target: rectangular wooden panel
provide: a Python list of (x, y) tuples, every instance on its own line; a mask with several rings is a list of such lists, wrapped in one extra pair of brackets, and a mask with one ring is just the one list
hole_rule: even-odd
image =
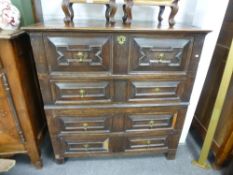
[(144, 36), (136, 36), (131, 38), (131, 48), (130, 52), (131, 54), (129, 66), (129, 72), (143, 72), (152, 71), (156, 72), (165, 71), (186, 71), (190, 58), (191, 51), (191, 47), (193, 42), (193, 37), (187, 37), (183, 38), (181, 37), (177, 38), (173, 37), (169, 38), (166, 36), (154, 36), (150, 37)]
[(105, 35), (90, 35), (82, 34), (76, 35), (63, 34), (59, 35), (45, 35), (44, 39), (45, 45), (47, 49), (46, 55), (47, 55), (49, 70), (51, 72), (107, 72), (111, 72), (112, 66), (111, 68), (112, 56), (112, 40), (111, 36)]
[(146, 131), (165, 130), (170, 130), (175, 129), (176, 122), (178, 115), (178, 111), (174, 112), (172, 111), (168, 111), (166, 112), (156, 112), (154, 113), (130, 114), (125, 117), (125, 131), (127, 132), (142, 131)]
[(111, 152), (111, 148), (110, 139), (108, 136), (101, 135), (95, 136), (84, 136), (72, 135), (68, 136), (58, 136), (59, 144), (61, 144), (62, 150), (62, 154), (66, 155), (75, 154), (76, 156), (89, 155), (107, 154)]
[(78, 133), (82, 134), (97, 133), (107, 133), (111, 132), (112, 128), (113, 120), (111, 115), (109, 116), (102, 115), (98, 116), (91, 114), (89, 115), (80, 115), (60, 116), (56, 116), (55, 120), (56, 124), (56, 127), (59, 128), (58, 134), (66, 134), (64, 133), (71, 134)]
[(86, 80), (78, 80), (75, 79), (71, 80), (50, 80), (53, 97), (53, 102), (56, 104), (65, 104), (86, 103), (102, 103), (111, 102), (112, 100), (113, 94), (112, 89), (113, 91), (113, 85), (112, 81), (106, 81)]
[(171, 101), (182, 101), (183, 99), (183, 93), (185, 89), (184, 82), (184, 80), (173, 80), (165, 79), (167, 80), (157, 79), (153, 79), (151, 80), (140, 81), (135, 80), (129, 81), (128, 86), (128, 101), (162, 101), (166, 100)]
[(168, 136), (166, 135), (143, 135), (139, 136), (138, 135), (134, 136), (129, 136), (126, 138), (125, 147), (125, 152), (133, 152), (142, 151), (146, 152), (161, 149), (168, 149)]

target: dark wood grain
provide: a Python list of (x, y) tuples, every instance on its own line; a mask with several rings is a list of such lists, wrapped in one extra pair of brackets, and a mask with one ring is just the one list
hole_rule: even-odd
[[(16, 32), (4, 37), (0, 37), (0, 56), (2, 67), (0, 71), (1, 80), (0, 85), (0, 124), (1, 135), (0, 138), (0, 155), (13, 155), (18, 153), (21, 154), (28, 154), (32, 162), (36, 167), (40, 168), (42, 167), (42, 163), (40, 155), (40, 144), (43, 138), (45, 126), (45, 118), (43, 110), (43, 104), (36, 75), (30, 42), (28, 35), (17, 30)], [(1, 36), (6, 34), (5, 32), (1, 32)]]
[(166, 153), (168, 159), (174, 159), (185, 117), (199, 60), (204, 38), (207, 31), (191, 28), (176, 28), (172, 29), (156, 28), (152, 24), (143, 26), (144, 23), (133, 26), (126, 27), (116, 23), (115, 27), (103, 26), (101, 22), (89, 23), (80, 21), (75, 28), (70, 26), (52, 28), (41, 25), (25, 28), (30, 33), (40, 86), (44, 102), (51, 140), (54, 149), (55, 159), (60, 163), (64, 162), (64, 157), (85, 157), (152, 154), (159, 153)]

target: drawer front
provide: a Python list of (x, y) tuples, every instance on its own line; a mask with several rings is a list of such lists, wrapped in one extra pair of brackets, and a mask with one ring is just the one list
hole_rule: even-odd
[(97, 133), (107, 133), (111, 132), (112, 128), (112, 123), (113, 121), (112, 116), (103, 116), (105, 115), (96, 116), (92, 114), (89, 115), (79, 115), (71, 116), (73, 115), (67, 116), (56, 116), (56, 126), (54, 127), (58, 128), (58, 134), (62, 134), (67, 133), (71, 134), (78, 133), (82, 134)]
[(131, 39), (131, 52), (130, 50), (131, 55), (130, 59), (129, 72), (140, 71), (144, 72), (149, 71), (161, 72), (166, 71), (186, 71), (190, 59), (191, 53), (191, 47), (193, 42), (193, 38), (170, 38), (150, 37), (152, 38), (136, 36)]
[(166, 135), (149, 135), (143, 134), (145, 135), (137, 136), (129, 136), (126, 138), (125, 147), (125, 152), (129, 152), (144, 151), (146, 152), (155, 150), (168, 149), (168, 136)]
[(148, 80), (146, 81), (129, 81), (129, 93), (128, 100), (130, 101), (134, 101), (157, 100), (182, 100), (182, 96), (184, 89), (183, 82), (185, 81), (181, 80)]
[(84, 136), (75, 135), (71, 136), (61, 136), (58, 138), (61, 145), (62, 151), (63, 154), (66, 155), (76, 154), (77, 155), (82, 155), (92, 154), (90, 155), (99, 154), (104, 154), (109, 153), (111, 152), (110, 143), (110, 138), (107, 136), (97, 135), (99, 136)]
[(112, 41), (111, 37), (106, 35), (104, 36), (94, 35), (96, 36), (68, 35), (60, 35), (56, 36), (45, 36), (45, 42), (46, 52), (48, 63), (50, 73), (51, 72), (65, 72), (107, 72), (111, 71), (112, 49)]
[(164, 130), (170, 130), (175, 129), (176, 122), (179, 111), (168, 111), (167, 112), (163, 112), (145, 113), (139, 113), (126, 115), (125, 120), (125, 130), (126, 132), (145, 131)]
[(66, 80), (52, 80), (50, 81), (52, 90), (53, 102), (57, 104), (64, 104), (85, 103), (103, 103), (110, 102), (112, 101), (113, 91), (113, 85), (112, 81), (100, 81), (90, 80), (86, 81)]

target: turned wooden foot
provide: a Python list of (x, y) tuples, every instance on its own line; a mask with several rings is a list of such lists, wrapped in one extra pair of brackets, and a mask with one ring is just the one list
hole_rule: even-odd
[(123, 15), (122, 19), (124, 24), (131, 24), (132, 18), (132, 12), (133, 0), (126, 0), (126, 2), (123, 6), (124, 17)]
[(105, 15), (107, 23), (115, 23), (115, 14), (117, 10), (117, 6), (115, 2), (115, 0), (110, 0), (110, 3), (108, 4), (106, 4), (106, 10)]
[(166, 152), (166, 159), (169, 160), (174, 160), (176, 157), (176, 151), (174, 150), (170, 150), (170, 152), (169, 150), (167, 154)]
[(74, 12), (72, 7), (73, 5), (74, 4), (69, 1), (71, 0), (63, 0), (62, 3), (62, 9), (65, 15), (64, 22), (67, 23), (72, 22), (74, 17)]
[(63, 157), (58, 157), (60, 158), (55, 158), (56, 163), (59, 164), (64, 164), (65, 160), (65, 158)]
[(171, 5), (171, 12), (169, 18), (169, 23), (170, 27), (173, 27), (175, 24), (175, 19), (174, 21), (175, 16), (177, 13), (179, 8), (178, 5), (178, 0), (175, 0), (173, 3), (172, 7)]
[(38, 169), (42, 169), (43, 165), (43, 163), (41, 159), (39, 160), (31, 163)]
[(158, 17), (158, 21), (161, 23), (163, 19), (162, 15), (163, 15), (165, 8), (165, 6), (160, 6), (159, 14)]

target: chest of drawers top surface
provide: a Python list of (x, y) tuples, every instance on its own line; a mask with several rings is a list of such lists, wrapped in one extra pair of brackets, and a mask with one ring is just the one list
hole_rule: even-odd
[(106, 22), (101, 20), (80, 20), (69, 25), (65, 25), (63, 21), (59, 20), (59, 21), (54, 20), (52, 21), (45, 21), (44, 23), (40, 23), (34, 24), (30, 26), (22, 27), (23, 30), (30, 31), (67, 31), (72, 32), (70, 31), (100, 32), (150, 32), (155, 33), (162, 32), (166, 32), (172, 33), (170, 32), (181, 33), (207, 33), (211, 31), (207, 29), (203, 29), (192, 26), (177, 24), (173, 27), (172, 28), (167, 25), (158, 25), (158, 23), (150, 22), (151, 21), (146, 22), (140, 21), (135, 21), (130, 25), (124, 25), (121, 21), (117, 21), (114, 25), (106, 25)]

